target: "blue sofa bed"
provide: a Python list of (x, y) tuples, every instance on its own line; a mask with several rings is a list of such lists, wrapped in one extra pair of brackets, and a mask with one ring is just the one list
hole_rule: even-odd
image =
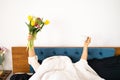
[[(120, 56), (115, 56), (115, 50), (114, 48), (110, 48), (104, 47), (106, 48), (100, 47), (91, 47), (89, 48), (88, 49), (88, 63), (99, 75), (107, 80), (120, 80), (120, 75), (119, 77), (120, 71)], [(39, 64), (40, 62), (41, 64), (43, 60), (48, 57), (55, 56), (59, 56), (64, 55), (62, 56), (67, 56), (71, 59), (73, 63), (77, 62), (80, 58), (82, 53), (83, 48), (81, 47), (35, 47), (35, 51), (38, 57)], [(11, 78), (11, 80), (20, 80), (17, 77), (24, 78), (23, 80), (26, 78), (25, 76), (27, 76), (27, 78), (29, 78), (28, 75), (24, 74), (25, 75), (21, 74), (23, 75), (13, 75)], [(30, 65), (30, 72), (34, 73), (34, 71)], [(16, 77), (17, 79), (14, 78)]]

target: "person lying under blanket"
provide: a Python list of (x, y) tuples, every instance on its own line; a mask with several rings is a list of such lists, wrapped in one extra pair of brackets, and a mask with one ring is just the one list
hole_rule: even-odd
[[(28, 63), (32, 66), (35, 71), (35, 73), (28, 79), (31, 80), (106, 80), (102, 78), (88, 65), (87, 59), (88, 55), (88, 45), (90, 44), (91, 40), (90, 36), (89, 38), (88, 36), (85, 42), (84, 41), (83, 51), (81, 57), (79, 61), (75, 63), (72, 63), (71, 59), (69, 57), (65, 56), (55, 56), (49, 57), (43, 60), (42, 64), (41, 65), (38, 61), (38, 58), (36, 54), (35, 55), (34, 47), (31, 48), (33, 49), (29, 49), (28, 54), (29, 54), (28, 59)], [(30, 34), (28, 37), (28, 40), (32, 39), (32, 37)]]

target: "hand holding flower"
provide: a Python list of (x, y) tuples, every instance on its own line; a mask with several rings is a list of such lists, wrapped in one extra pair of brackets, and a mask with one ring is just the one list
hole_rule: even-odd
[(32, 40), (33, 36), (29, 34), (28, 37), (28, 41)]
[[(34, 40), (36, 39), (36, 36), (39, 31), (41, 31), (41, 30), (44, 26), (45, 25), (49, 24), (50, 23), (49, 20), (43, 21), (44, 20), (38, 17), (30, 16), (28, 16), (29, 23), (30, 24), (26, 23), (28, 27), (29, 31), (29, 36), (30, 39), (28, 41), (28, 47), (29, 49), (33, 48), (34, 44)], [(31, 35), (32, 37), (31, 39), (30, 37)]]

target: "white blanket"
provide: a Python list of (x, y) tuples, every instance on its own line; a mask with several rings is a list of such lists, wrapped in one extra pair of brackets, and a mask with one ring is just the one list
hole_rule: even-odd
[[(65, 56), (52, 56), (54, 57), (50, 57), (44, 60), (43, 62), (38, 68), (35, 73), (29, 80), (105, 80), (99, 76), (88, 64), (87, 61), (82, 59), (76, 63), (72, 63), (72, 62), (69, 57)], [(35, 65), (30, 64), (33, 66)], [(29, 61), (30, 63), (30, 58)], [(33, 59), (32, 61), (34, 61)]]

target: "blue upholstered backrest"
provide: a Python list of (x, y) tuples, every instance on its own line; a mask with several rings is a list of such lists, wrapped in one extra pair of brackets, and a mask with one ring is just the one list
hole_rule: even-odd
[[(56, 55), (60, 56), (58, 55), (62, 55), (70, 57), (73, 63), (77, 62), (80, 58), (82, 53), (83, 48), (81, 47), (35, 47), (35, 51), (38, 57), (39, 61), (43, 62), (41, 61), (48, 57)], [(94, 59), (95, 58), (100, 59), (108, 57), (114, 56), (115, 50), (114, 48), (101, 48), (95, 47), (97, 48), (90, 47), (92, 48), (88, 48), (88, 59)]]

